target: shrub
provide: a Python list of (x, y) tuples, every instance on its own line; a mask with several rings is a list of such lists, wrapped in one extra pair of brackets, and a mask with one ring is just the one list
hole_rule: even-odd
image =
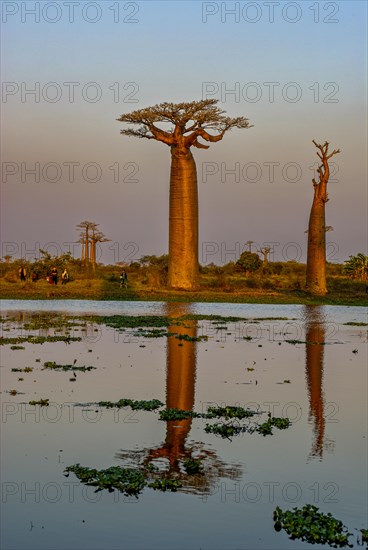
[(255, 272), (261, 268), (262, 262), (258, 254), (247, 251), (244, 251), (236, 263), (236, 269), (242, 271), (246, 273), (251, 273)]

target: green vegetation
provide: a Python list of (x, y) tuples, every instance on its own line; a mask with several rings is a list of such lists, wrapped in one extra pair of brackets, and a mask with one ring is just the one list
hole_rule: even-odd
[(180, 480), (164, 477), (154, 478), (154, 468), (138, 469), (140, 468), (123, 468), (119, 466), (112, 466), (110, 468), (99, 470), (81, 466), (79, 463), (68, 467), (64, 470), (64, 474), (67, 478), (70, 472), (74, 473), (80, 481), (88, 485), (97, 487), (96, 492), (106, 489), (110, 492), (117, 490), (128, 496), (133, 495), (137, 497), (146, 486), (155, 490), (176, 492), (182, 485)]
[(257, 413), (248, 409), (245, 409), (241, 407), (236, 406), (216, 407), (212, 407), (210, 406), (206, 415), (202, 415), (206, 418), (214, 418), (225, 417), (225, 420), (235, 418), (240, 419), (252, 417)]
[(82, 339), (81, 337), (61, 336), (41, 336), (29, 335), (24, 337), (10, 337), (8, 338), (4, 337), (0, 337), (0, 345), (12, 344), (16, 343), (16, 344), (25, 342), (33, 344), (42, 344), (46, 342), (64, 342), (68, 344), (73, 341), (81, 341)]
[(290, 419), (286, 418), (271, 417), (269, 412), (269, 417), (267, 421), (258, 426), (256, 431), (264, 436), (269, 435), (273, 435), (272, 428), (275, 427), (282, 430), (289, 428), (291, 424)]
[(186, 473), (190, 475), (203, 474), (203, 469), (201, 461), (191, 458), (190, 459), (186, 459), (183, 464), (185, 469)]
[(35, 400), (29, 401), (29, 404), (32, 405), (49, 406), (49, 398), (45, 399), (41, 399), (37, 401), (38, 400)]
[(13, 368), (12, 367), (11, 372), (21, 372), (28, 373), (33, 371), (33, 368), (31, 367), (25, 367), (24, 369), (20, 368)]
[(100, 470), (83, 467), (78, 464), (70, 466), (65, 469), (65, 477), (68, 477), (69, 472), (73, 472), (81, 482), (85, 483), (88, 485), (98, 487), (96, 492), (107, 488), (110, 493), (115, 489), (127, 495), (133, 495), (138, 496), (146, 485), (146, 479), (143, 473), (139, 469), (123, 468), (119, 466), (113, 466), (109, 468)]
[(148, 488), (149, 487), (155, 490), (159, 490), (163, 492), (169, 491), (174, 492), (176, 492), (178, 488), (182, 488), (182, 483), (180, 480), (167, 478), (163, 478), (161, 479), (156, 479), (152, 482), (148, 484)]
[(76, 364), (70, 365), (60, 365), (53, 361), (48, 361), (44, 363), (45, 370), (46, 369), (47, 369), (59, 371), (75, 371), (86, 372), (92, 370), (97, 368), (89, 365), (88, 367), (84, 366), (78, 367), (74, 365)]
[(349, 536), (351, 535), (341, 521), (334, 518), (330, 513), (326, 514), (318, 512), (318, 507), (307, 504), (301, 509), (295, 508), (291, 511), (287, 511), (283, 512), (279, 507), (276, 507), (273, 516), (275, 530), (279, 531), (283, 528), (292, 540), (299, 539), (314, 544), (327, 544), (335, 548), (352, 547), (353, 545), (349, 544)]
[[(167, 256), (161, 257), (152, 256), (146, 257), (125, 267), (129, 280), (129, 289), (123, 289), (119, 287), (121, 266), (105, 266), (97, 263), (94, 271), (87, 269), (84, 262), (71, 258), (69, 254), (45, 261), (56, 265), (59, 270), (66, 266), (71, 280), (65, 285), (50, 285), (43, 276), (35, 283), (30, 280), (20, 283), (17, 271), (23, 262), (30, 276), (36, 264), (19, 260), (7, 263), (0, 261), (0, 298), (19, 299), (85, 299), (108, 300), (147, 300), (195, 302), (273, 303), (363, 305), (367, 304), (366, 282), (357, 278), (353, 278), (346, 273), (343, 265), (327, 263), (327, 282), (330, 294), (320, 297), (313, 297), (306, 292), (305, 283), (306, 266), (293, 261), (283, 262), (267, 262), (257, 272), (246, 274), (237, 270), (234, 261), (222, 266), (200, 266), (199, 291), (180, 291), (170, 290), (166, 287), (167, 275)], [(62, 263), (59, 269), (56, 259)]]
[(244, 251), (240, 256), (238, 260), (235, 265), (239, 271), (244, 271), (246, 274), (255, 272), (259, 270), (262, 266), (262, 262), (260, 258), (257, 253), (253, 253), (249, 251)]
[(214, 425), (206, 424), (205, 429), (205, 433), (210, 433), (221, 436), (221, 437), (230, 439), (232, 437), (246, 431), (251, 431), (247, 427), (234, 424), (215, 423)]
[(362, 281), (366, 281), (368, 277), (368, 257), (362, 253), (359, 253), (355, 256), (350, 256), (348, 261), (347, 259), (344, 266), (343, 271), (344, 274), (353, 279), (358, 279)]
[(151, 401), (140, 400), (136, 401), (129, 399), (123, 398), (116, 402), (106, 401), (101, 401), (96, 403), (97, 406), (108, 408), (120, 408), (129, 407), (133, 410), (139, 410), (152, 411), (157, 409), (163, 406), (162, 402), (156, 399), (150, 400)]

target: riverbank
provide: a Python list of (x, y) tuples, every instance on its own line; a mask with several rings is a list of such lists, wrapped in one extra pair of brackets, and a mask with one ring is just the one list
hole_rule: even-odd
[(357, 285), (352, 285), (351, 289), (340, 291), (331, 290), (326, 296), (317, 297), (308, 295), (304, 290), (288, 290), (240, 289), (242, 290), (206, 288), (195, 292), (177, 291), (149, 287), (145, 288), (132, 286), (126, 289), (120, 287), (118, 283), (99, 279), (90, 279), (76, 280), (64, 285), (53, 286), (44, 281), (22, 283), (18, 282), (9, 282), (2, 279), (0, 283), (0, 299), (50, 300), (67, 299), (141, 301), (209, 302), (248, 303), (270, 304), (335, 305), (368, 306), (368, 296), (365, 290), (365, 284)]

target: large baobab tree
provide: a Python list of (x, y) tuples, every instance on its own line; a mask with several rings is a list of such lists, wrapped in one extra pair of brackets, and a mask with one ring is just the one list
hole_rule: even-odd
[(247, 128), (251, 126), (245, 117), (230, 118), (224, 115), (224, 111), (216, 106), (217, 100), (208, 99), (186, 103), (164, 103), (122, 115), (118, 121), (140, 126), (136, 129), (128, 128), (120, 131), (123, 135), (156, 140), (169, 146), (171, 150), (171, 161), (169, 219), (169, 258), (168, 287), (190, 290), (198, 287), (199, 268), (198, 261), (198, 198), (196, 165), (191, 150), (192, 146), (203, 149), (208, 149), (210, 145), (205, 145), (200, 139), (210, 143), (221, 141), (225, 133), (233, 128)]
[(325, 205), (328, 200), (327, 185), (330, 176), (329, 161), (331, 157), (340, 152), (340, 150), (334, 150), (329, 154), (329, 143), (325, 142), (322, 146), (313, 140), (314, 145), (318, 148), (317, 154), (321, 161), (321, 163), (317, 170), (318, 176), (318, 181), (314, 178), (312, 179), (314, 188), (314, 197), (309, 219), (308, 234), (307, 272), (306, 281), (307, 290), (312, 294), (323, 295), (327, 293), (326, 276), (326, 239), (325, 234), (328, 229), (325, 222)]

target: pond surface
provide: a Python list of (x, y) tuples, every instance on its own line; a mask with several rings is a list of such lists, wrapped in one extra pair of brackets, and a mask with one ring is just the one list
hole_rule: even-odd
[[(366, 310), (355, 307), (230, 304), (181, 304), (154, 302), (31, 301), (2, 300), (2, 337), (11, 338), (39, 337), (34, 341), (18, 341), (19, 349), (11, 349), (12, 341), (1, 347), (1, 460), (2, 502), (1, 548), (5, 550), (42, 549), (204, 549), (307, 549), (308, 543), (289, 539), (285, 532), (275, 532), (272, 517), (276, 505), (284, 510), (309, 503), (343, 521), (353, 535), (349, 541), (359, 549), (360, 528), (367, 528), (367, 325)], [(177, 492), (160, 492), (146, 486), (138, 496), (129, 496), (117, 491), (99, 491), (81, 482), (73, 473), (64, 477), (64, 468), (76, 464), (102, 470), (114, 466), (140, 466), (152, 462), (167, 476), (182, 481)], [(97, 406), (100, 401), (117, 401), (122, 398), (137, 400), (161, 400), (163, 407), (207, 413), (209, 407), (236, 405), (256, 411), (259, 415), (237, 423), (246, 427), (243, 432), (229, 439), (204, 431), (208, 420), (200, 417), (166, 422), (159, 419), (159, 412)], [(160, 328), (166, 335), (151, 338), (146, 330), (109, 323), (107, 316), (169, 316), (170, 324)], [(268, 418), (267, 413), (291, 420), (291, 426), (265, 437), (253, 429)], [(189, 457), (202, 461), (202, 475), (187, 475), (182, 466)], [(45, 367), (52, 363), (75, 366), (69, 372)], [(239, 320), (199, 319), (210, 315), (244, 318)], [(49, 407), (29, 405), (30, 400), (49, 399)], [(61, 341), (46, 341), (49, 336), (59, 336)], [(96, 368), (84, 372), (77, 369), (83, 366)]]

